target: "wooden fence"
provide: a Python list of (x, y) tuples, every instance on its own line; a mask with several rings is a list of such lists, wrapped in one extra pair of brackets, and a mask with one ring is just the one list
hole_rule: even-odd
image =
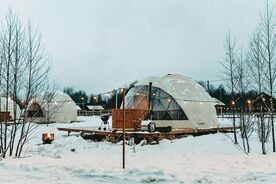
[(112, 112), (112, 110), (89, 110), (91, 111), (83, 110), (79, 110), (77, 113), (78, 116), (100, 116), (104, 114), (111, 114)]

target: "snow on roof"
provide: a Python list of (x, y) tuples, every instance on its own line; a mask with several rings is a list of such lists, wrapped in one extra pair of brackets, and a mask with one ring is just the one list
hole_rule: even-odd
[(222, 102), (216, 98), (212, 97), (212, 98), (216, 104), (215, 105), (225, 106), (225, 103)]
[(80, 106), (78, 105), (76, 105), (77, 110), (81, 110)]
[(100, 105), (87, 105), (87, 108), (90, 110), (103, 110), (104, 108)]

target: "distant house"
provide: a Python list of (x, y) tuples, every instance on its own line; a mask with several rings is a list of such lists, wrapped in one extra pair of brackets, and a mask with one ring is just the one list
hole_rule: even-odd
[(82, 105), (82, 109), (79, 105), (80, 110), (78, 111), (78, 115), (83, 116), (88, 116), (101, 115), (105, 113), (107, 111), (100, 105), (84, 105), (83, 107)]
[[(264, 92), (263, 92), (259, 94), (256, 98), (252, 100), (252, 107), (254, 111), (260, 111), (260, 107), (261, 109), (262, 107), (263, 111), (268, 111), (269, 107), (270, 109), (271, 101), (271, 96)], [(273, 106), (274, 109), (276, 109), (276, 99), (274, 98), (272, 98)]]
[(215, 106), (217, 114), (220, 114), (218, 113), (222, 114), (224, 106), (225, 108), (226, 106), (227, 105), (216, 98), (212, 97), (212, 99), (215, 103)]
[(80, 115), (82, 110), (80, 106), (76, 104), (77, 113), (78, 117)]
[(82, 110), (79, 105), (76, 105), (77, 111), (81, 111)]
[(216, 98), (212, 97), (212, 100), (215, 102), (215, 106), (218, 107), (225, 107), (226, 106), (225, 103), (222, 102)]
[(95, 111), (104, 110), (103, 106), (99, 105), (87, 105), (87, 110), (90, 111)]

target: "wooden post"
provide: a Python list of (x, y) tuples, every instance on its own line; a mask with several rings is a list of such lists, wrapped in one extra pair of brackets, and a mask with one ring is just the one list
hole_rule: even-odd
[(123, 169), (125, 169), (125, 89), (123, 89)]
[(115, 109), (118, 109), (118, 90), (116, 88), (116, 94), (115, 98), (116, 96), (115, 101)]

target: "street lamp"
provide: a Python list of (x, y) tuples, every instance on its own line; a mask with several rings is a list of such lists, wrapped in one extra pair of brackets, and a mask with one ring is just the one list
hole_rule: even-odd
[(248, 106), (248, 112), (250, 112), (250, 110), (251, 100), (249, 99), (247, 100)]
[(83, 110), (84, 108), (84, 97), (81, 97), (81, 102)]
[(97, 97), (95, 96), (93, 96), (93, 101), (95, 105), (97, 102)]

